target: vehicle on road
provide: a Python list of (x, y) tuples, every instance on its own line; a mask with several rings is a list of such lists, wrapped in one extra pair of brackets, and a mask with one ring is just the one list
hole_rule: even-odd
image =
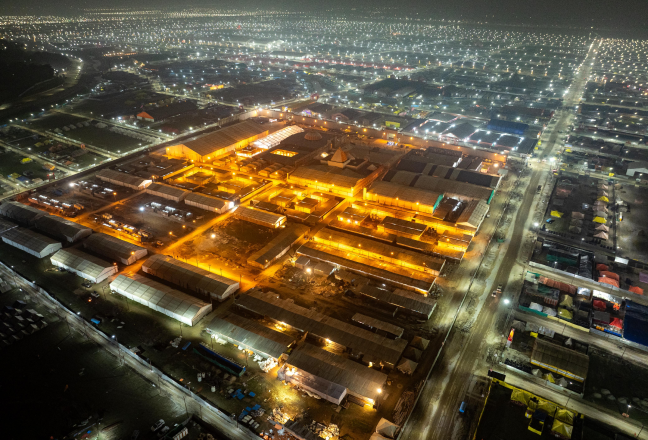
[(546, 223), (551, 224), (555, 222), (555, 219), (551, 218), (550, 218), (546, 220)]
[(99, 298), (100, 296), (96, 291), (92, 291), (90, 294), (91, 296), (95, 298)]
[(157, 433), (158, 438), (162, 438), (170, 429), (170, 427), (169, 426), (165, 426)]
[(164, 426), (165, 422), (163, 419), (161, 419), (159, 420), (151, 426), (151, 431), (154, 432), (158, 431), (160, 429)]
[(493, 297), (497, 297), (498, 295), (502, 293), (502, 289), (503, 285), (501, 284), (499, 284), (496, 289), (496, 290), (493, 291), (492, 294)]

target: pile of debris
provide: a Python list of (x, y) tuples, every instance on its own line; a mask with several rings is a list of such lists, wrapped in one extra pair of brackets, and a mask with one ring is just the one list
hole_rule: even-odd
[(416, 384), (409, 390), (405, 391), (401, 396), (394, 409), (393, 414), (393, 419), (395, 424), (402, 426), (412, 409), (417, 397), (424, 382), (423, 379)]

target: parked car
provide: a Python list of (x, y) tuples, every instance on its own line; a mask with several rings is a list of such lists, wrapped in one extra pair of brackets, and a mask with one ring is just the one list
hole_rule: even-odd
[(151, 426), (151, 431), (154, 432), (158, 431), (158, 430), (164, 426), (165, 422), (163, 419), (161, 419), (159, 420)]
[(165, 426), (159, 431), (158, 435), (157, 433), (158, 438), (162, 438), (170, 429), (170, 427), (169, 426)]
[(96, 291), (92, 291), (91, 294), (91, 296), (95, 298), (99, 298), (100, 296)]

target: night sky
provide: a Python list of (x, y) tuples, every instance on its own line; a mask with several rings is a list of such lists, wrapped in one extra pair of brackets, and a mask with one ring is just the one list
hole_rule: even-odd
[[(518, 25), (530, 24), (549, 29), (554, 26), (566, 26), (584, 28), (593, 27), (604, 32), (603, 36), (610, 36), (609, 31), (619, 30), (619, 37), (627, 37), (630, 32), (647, 32), (648, 0), (446, 0), (356, 0), (350, 3), (346, 0), (246, 0), (234, 1), (212, 0), (178, 2), (174, 0), (91, 0), (0, 0), (1, 14), (34, 14), (77, 15), (91, 9), (113, 7), (117, 8), (160, 9), (169, 7), (177, 10), (180, 3), (184, 8), (199, 7), (262, 9), (286, 9), (295, 11), (332, 10), (342, 13), (346, 11), (352, 14), (362, 13), (363, 8), (387, 7), (391, 9), (384, 16), (392, 18), (413, 17), (458, 20), (475, 20)], [(356, 10), (351, 12), (348, 8), (351, 3)]]

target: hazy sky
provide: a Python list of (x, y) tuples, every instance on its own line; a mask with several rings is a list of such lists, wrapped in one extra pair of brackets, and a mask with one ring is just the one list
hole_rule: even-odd
[(355, 0), (351, 3), (347, 0), (271, 0), (239, 0), (235, 1), (211, 0), (193, 1), (159, 0), (60, 0), (0, 0), (0, 14), (24, 13), (37, 15), (47, 13), (62, 15), (77, 14), (91, 8), (123, 7), (152, 8), (156, 9), (168, 7), (178, 9), (180, 4), (184, 7), (199, 6), (225, 8), (253, 8), (303, 10), (310, 11), (317, 8), (335, 8), (343, 11), (351, 4), (357, 9), (365, 7), (386, 6), (396, 8), (387, 16), (395, 17), (398, 13), (426, 17), (453, 19), (487, 20), (491, 22), (530, 23), (550, 26), (555, 24), (562, 25), (590, 26), (625, 30), (633, 28), (648, 29), (646, 18), (648, 14), (648, 0), (444, 0)]

